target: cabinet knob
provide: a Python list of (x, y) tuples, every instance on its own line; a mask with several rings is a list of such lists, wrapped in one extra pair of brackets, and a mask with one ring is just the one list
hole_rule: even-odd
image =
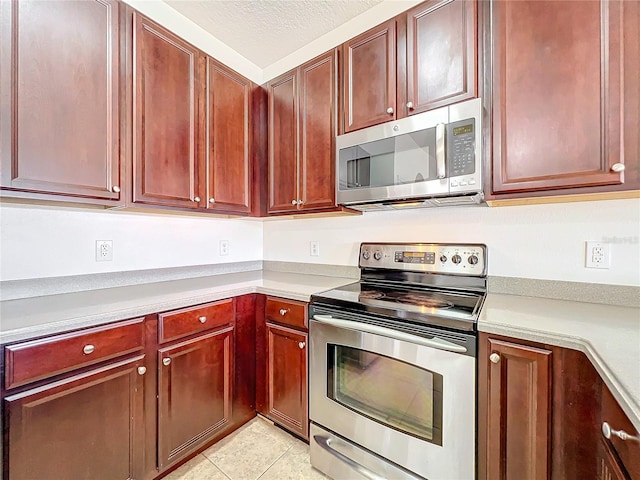
[(499, 354), (495, 353), (492, 353), (489, 358), (491, 362), (496, 364), (499, 363), (501, 358)]
[(414, 106), (412, 102), (410, 101), (408, 102), (407, 102), (406, 106), (409, 110), (413, 110), (414, 108)]
[(200, 323), (204, 324), (207, 320), (206, 316), (201, 316), (197, 319), (201, 322)]
[(121, 190), (119, 186), (115, 185), (113, 187), (112, 185), (111, 191), (115, 193), (119, 193)]
[(137, 371), (139, 375), (143, 375), (145, 374), (147, 370), (146, 367), (142, 366), (141, 366), (139, 367), (138, 367)]
[(299, 205), (303, 205), (304, 203), (304, 201), (300, 200), (298, 200), (297, 204)]
[(285, 316), (288, 311), (288, 309), (280, 309), (280, 312), (281, 316)]
[(197, 197), (194, 197), (193, 201), (199, 203), (201, 200), (199, 196), (195, 196)]
[(213, 204), (215, 203), (215, 199), (214, 198), (210, 198), (209, 201), (209, 203)]
[(297, 203), (297, 200), (292, 200), (291, 204), (293, 205), (297, 205), (298, 201)]
[(83, 354), (88, 355), (94, 352), (95, 348), (94, 345), (89, 344), (89, 345), (84, 346), (83, 350)]
[(162, 361), (163, 365), (168, 366), (171, 362), (171, 358), (166, 357), (165, 359), (164, 357)]
[(608, 422), (603, 422), (602, 427), (602, 432), (604, 437), (610, 440), (612, 436), (616, 436), (622, 440), (630, 440), (635, 441), (640, 443), (640, 437), (631, 435), (626, 432), (622, 430), (615, 430), (611, 428)]
[(389, 114), (393, 114), (394, 112), (394, 111), (393, 107), (388, 107), (386, 111)]
[(305, 342), (299, 342), (299, 344), (298, 344), (300, 349), (304, 349), (306, 344)]
[(611, 171), (617, 173), (625, 171), (626, 166), (622, 163), (616, 163), (611, 166)]

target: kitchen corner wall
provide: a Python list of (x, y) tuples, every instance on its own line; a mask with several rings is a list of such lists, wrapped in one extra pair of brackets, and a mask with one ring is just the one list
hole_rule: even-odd
[[(138, 213), (10, 204), (0, 206), (0, 281), (36, 278), (201, 265), (258, 260), (262, 260), (263, 228), (260, 221), (212, 218), (201, 216)], [(95, 262), (95, 240), (113, 240), (113, 262)], [(229, 256), (219, 256), (219, 240), (229, 240)]]
[[(460, 242), (485, 243), (488, 248), (489, 275), (500, 276), (640, 286), (640, 199), (504, 207), (453, 207), (369, 213), (356, 217), (343, 217), (271, 221), (264, 224), (264, 260), (345, 265), (357, 265), (359, 243), (364, 241), (397, 242)], [(607, 270), (585, 269), (585, 244), (586, 240), (610, 242), (611, 246), (611, 268)], [(309, 241), (318, 241), (320, 245), (320, 257), (310, 257)]]

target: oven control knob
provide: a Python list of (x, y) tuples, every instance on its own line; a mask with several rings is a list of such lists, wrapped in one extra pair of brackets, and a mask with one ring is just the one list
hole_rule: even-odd
[(461, 256), (457, 254), (454, 254), (451, 259), (454, 264), (460, 264), (462, 260)]
[(468, 263), (472, 265), (474, 265), (478, 264), (478, 258), (476, 255), (472, 255), (468, 257)]
[(363, 259), (365, 260), (369, 260), (370, 256), (370, 252), (368, 251), (364, 251), (362, 255)]
[(441, 255), (440, 257), (440, 261), (443, 263), (447, 261), (447, 259), (446, 255)]
[(382, 255), (380, 251), (376, 251), (374, 254), (374, 259), (376, 260), (380, 260), (382, 257)]

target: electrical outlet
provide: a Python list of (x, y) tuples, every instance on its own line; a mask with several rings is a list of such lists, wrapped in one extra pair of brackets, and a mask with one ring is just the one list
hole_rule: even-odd
[(310, 244), (310, 256), (320, 256), (319, 243), (318, 241), (311, 241)]
[(586, 241), (585, 268), (610, 269), (610, 245), (607, 243)]
[(220, 250), (220, 256), (225, 256), (229, 255), (229, 241), (227, 240), (220, 240), (219, 246)]
[(113, 241), (109, 240), (96, 240), (96, 261), (98, 262), (113, 261)]

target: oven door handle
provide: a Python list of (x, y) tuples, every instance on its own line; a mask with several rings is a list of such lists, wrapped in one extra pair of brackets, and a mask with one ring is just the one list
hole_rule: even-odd
[(369, 480), (386, 480), (385, 478), (377, 474), (366, 467), (348, 457), (335, 449), (331, 445), (332, 439), (322, 435), (314, 435), (313, 440), (323, 449), (333, 456), (350, 466), (354, 470)]
[(365, 323), (335, 318), (330, 315), (314, 315), (313, 319), (321, 323), (327, 324), (335, 326), (388, 337), (395, 339), (438, 349), (445, 350), (457, 353), (466, 353), (468, 348), (436, 337), (430, 339), (415, 335), (410, 334), (393, 329)]

